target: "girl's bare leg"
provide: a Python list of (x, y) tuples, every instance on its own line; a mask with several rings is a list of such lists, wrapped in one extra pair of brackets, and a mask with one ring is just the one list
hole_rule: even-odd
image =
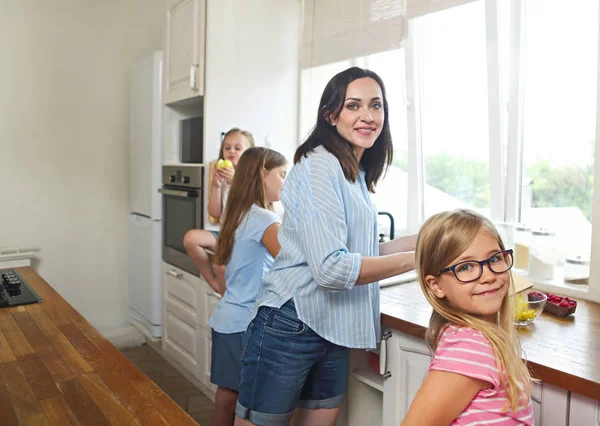
[(234, 426), (235, 410), (238, 394), (238, 392), (222, 387), (218, 387), (215, 396), (215, 404), (210, 421), (210, 426)]
[(185, 234), (183, 244), (187, 252), (198, 271), (214, 291), (220, 292), (220, 288), (219, 283), (210, 263), (208, 254), (205, 249), (213, 251), (216, 249), (216, 239), (212, 232), (205, 230), (190, 230)]

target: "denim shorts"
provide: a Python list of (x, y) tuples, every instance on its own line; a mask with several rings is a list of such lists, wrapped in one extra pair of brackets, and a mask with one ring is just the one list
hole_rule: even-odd
[(241, 418), (260, 426), (275, 426), (288, 424), (296, 407), (311, 409), (334, 408), (342, 405), (347, 388), (349, 368), (349, 349), (333, 344), (318, 335), (298, 318), (293, 301), (290, 300), (280, 308), (260, 307), (256, 316), (250, 324), (246, 333), (245, 349), (242, 358), (241, 378), (236, 413)]
[(209, 232), (211, 232), (215, 238), (216, 239), (218, 239), (219, 231), (213, 230), (209, 230)]
[(210, 381), (215, 385), (236, 391), (239, 389), (240, 375), (240, 364), (245, 338), (245, 332), (234, 333), (230, 334), (223, 334), (211, 329), (212, 342), (211, 359), (211, 374)]

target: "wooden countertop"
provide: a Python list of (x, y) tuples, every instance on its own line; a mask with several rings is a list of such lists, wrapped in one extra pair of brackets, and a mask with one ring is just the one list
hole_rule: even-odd
[[(529, 326), (518, 328), (523, 349), (535, 376), (544, 382), (600, 401), (600, 363), (597, 359), (600, 355), (600, 305), (578, 299), (577, 309), (574, 315), (564, 318), (557, 317), (544, 313)], [(417, 282), (412, 282), (381, 289), (382, 325), (419, 338), (423, 338), (427, 327), (432, 310), (422, 293)]]
[(41, 303), (17, 307), (0, 309), (0, 422), (3, 426), (22, 425), (82, 425), (196, 425), (198, 424), (95, 329), (32, 269), (28, 268), (14, 268), (45, 301)]

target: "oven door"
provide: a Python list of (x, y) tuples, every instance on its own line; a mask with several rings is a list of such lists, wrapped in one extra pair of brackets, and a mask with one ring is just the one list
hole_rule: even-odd
[(203, 196), (202, 189), (192, 189), (169, 186), (165, 186), (159, 190), (163, 195), (163, 261), (180, 268), (194, 275), (198, 275), (198, 272), (187, 254), (183, 245), (183, 239), (186, 232), (191, 229), (203, 229)]

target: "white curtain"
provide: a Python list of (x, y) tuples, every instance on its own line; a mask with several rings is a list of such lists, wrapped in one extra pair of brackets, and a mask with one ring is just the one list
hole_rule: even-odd
[(406, 5), (406, 0), (303, 0), (303, 31), (301, 61), (301, 67), (305, 69), (394, 49), (400, 48), (407, 36)]
[(408, 19), (421, 16), (476, 0), (303, 0), (303, 13), (301, 57), (301, 68), (305, 69), (370, 55), (377, 53), (401, 48), (408, 35)]

